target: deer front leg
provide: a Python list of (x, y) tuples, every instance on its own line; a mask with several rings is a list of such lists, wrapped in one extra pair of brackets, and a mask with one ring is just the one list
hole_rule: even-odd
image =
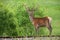
[(36, 32), (36, 36), (38, 36), (39, 30), (39, 26), (37, 24), (35, 27)]

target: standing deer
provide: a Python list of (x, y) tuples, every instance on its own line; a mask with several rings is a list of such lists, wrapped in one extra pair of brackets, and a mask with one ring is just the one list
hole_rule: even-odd
[(27, 5), (24, 5), (26, 9), (27, 13), (28, 12), (30, 20), (34, 26), (36, 30), (37, 33), (40, 26), (41, 27), (47, 27), (50, 33), (49, 34), (50, 36), (52, 32), (51, 21), (52, 19), (49, 17), (37, 18), (34, 17), (33, 14), (36, 9), (32, 8), (31, 10)]

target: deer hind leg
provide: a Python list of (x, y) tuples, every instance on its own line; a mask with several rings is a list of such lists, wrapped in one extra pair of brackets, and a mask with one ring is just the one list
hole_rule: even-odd
[(48, 23), (49, 25), (48, 30), (49, 28), (50, 34), (51, 36), (52, 30), (51, 24), (52, 18), (48, 17), (49, 21)]
[(51, 35), (52, 31), (52, 29), (51, 25), (49, 25), (48, 30), (50, 31), (49, 35)]
[(50, 36), (52, 32), (52, 28), (50, 24), (48, 23), (46, 23), (46, 27), (47, 27), (50, 33), (49, 34)]

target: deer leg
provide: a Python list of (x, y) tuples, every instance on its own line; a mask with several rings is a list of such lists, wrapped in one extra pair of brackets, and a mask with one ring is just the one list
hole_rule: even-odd
[(50, 36), (52, 32), (52, 28), (50, 24), (49, 28), (50, 34)]
[(46, 23), (46, 27), (47, 27), (50, 33), (49, 34), (50, 36), (52, 32), (52, 28), (51, 25), (52, 24)]
[(38, 28), (35, 28), (36, 32), (36, 36), (38, 36)]
[(48, 27), (49, 33), (50, 31), (49, 35), (51, 35), (52, 31), (52, 28), (50, 24)]
[(52, 40), (51, 34), (52, 32), (52, 28), (50, 24), (48, 28), (50, 32), (49, 34), (50, 40)]
[(52, 30), (52, 28), (50, 24), (46, 23), (46, 27), (47, 27), (50, 33), (49, 34), (50, 40), (52, 40), (51, 36)]
[(38, 37), (39, 30), (39, 26), (37, 26), (39, 25), (35, 26), (36, 34)]

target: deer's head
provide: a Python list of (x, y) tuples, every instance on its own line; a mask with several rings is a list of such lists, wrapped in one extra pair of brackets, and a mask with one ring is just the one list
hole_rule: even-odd
[(29, 14), (33, 14), (35, 12), (37, 8), (33, 7), (35, 8), (31, 8), (26, 4), (24, 4), (24, 6), (26, 10)]

